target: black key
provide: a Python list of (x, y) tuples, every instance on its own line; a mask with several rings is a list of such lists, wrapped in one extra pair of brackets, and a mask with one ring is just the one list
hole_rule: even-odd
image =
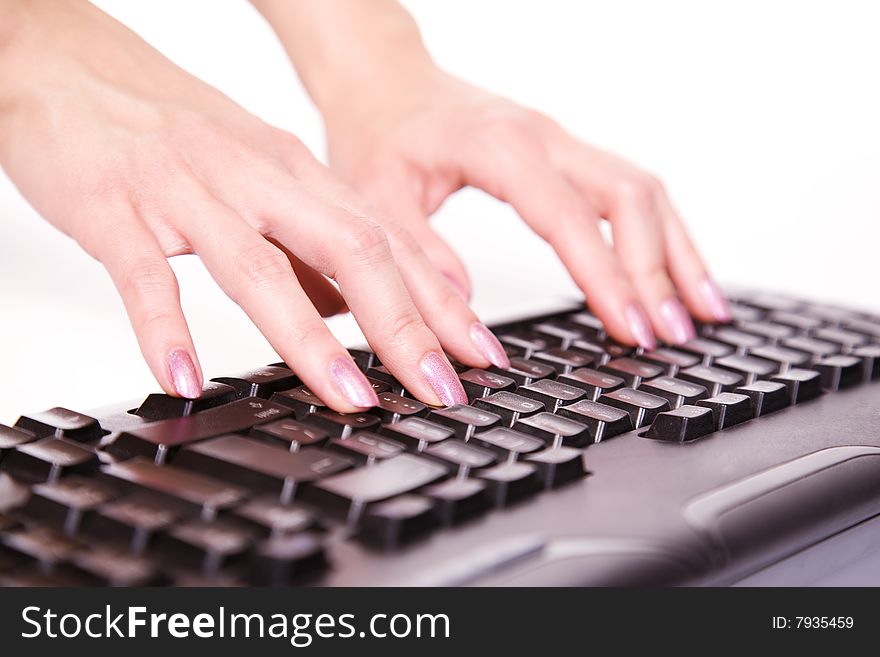
[(863, 380), (866, 382), (880, 379), (880, 346), (876, 345), (869, 345), (857, 348), (853, 351), (853, 355), (861, 359), (863, 363)]
[(784, 311), (775, 311), (769, 314), (769, 319), (773, 322), (793, 327), (803, 333), (807, 333), (812, 330), (820, 327), (824, 324), (821, 319), (801, 313), (796, 313)]
[(366, 413), (341, 413), (330, 410), (321, 410), (303, 419), (307, 423), (325, 429), (331, 436), (340, 437), (346, 437), (357, 431), (371, 431), (379, 428), (380, 422), (379, 417)]
[(820, 373), (822, 385), (825, 389), (835, 391), (857, 385), (864, 381), (864, 361), (856, 356), (838, 355), (824, 358), (815, 363), (814, 368)]
[(459, 378), (470, 401), (484, 397), (496, 392), (505, 391), (512, 391), (516, 386), (515, 381), (511, 378), (489, 371), (478, 369), (469, 369), (459, 374)]
[(795, 312), (801, 309), (803, 304), (793, 299), (773, 294), (761, 293), (749, 295), (744, 301), (748, 304), (767, 311), (774, 311)]
[(239, 397), (258, 397), (268, 399), (273, 393), (291, 389), (297, 386), (301, 383), (290, 369), (283, 367), (276, 367), (268, 366), (228, 377), (218, 377), (211, 380), (231, 386), (238, 392)]
[(644, 381), (663, 375), (663, 369), (659, 366), (629, 358), (619, 358), (611, 361), (600, 367), (601, 371), (606, 372), (623, 379), (629, 387), (638, 387)]
[(65, 561), (82, 548), (81, 543), (52, 528), (41, 526), (33, 526), (10, 531), (0, 535), (0, 542), (11, 550), (39, 562), (42, 571), (49, 574), (54, 567)]
[(608, 338), (599, 343), (612, 360), (618, 358), (625, 358), (634, 356), (636, 352), (635, 348), (619, 343), (612, 339)]
[(484, 481), (472, 478), (463, 479), (453, 478), (429, 486), (421, 490), (421, 494), (432, 500), (435, 514), (439, 522), (445, 525), (451, 525), (483, 512), (489, 505), (489, 499), (487, 495), (487, 487)]
[(771, 378), (772, 381), (782, 383), (789, 389), (791, 403), (795, 404), (815, 398), (822, 394), (821, 378), (819, 373), (813, 370), (799, 369), (792, 369), (785, 373), (777, 375)]
[(590, 366), (595, 360), (592, 356), (579, 351), (557, 348), (550, 349), (533, 354), (532, 360), (546, 364), (552, 367), (560, 374), (566, 374), (570, 372), (574, 369), (586, 367)]
[(50, 483), (35, 484), (32, 488), (32, 495), (21, 513), (30, 520), (37, 520), (58, 527), (66, 534), (73, 535), (77, 533), (84, 516), (100, 505), (112, 500), (117, 493), (112, 486), (99, 480), (72, 475)]
[(348, 351), (355, 363), (361, 371), (366, 372), (370, 367), (381, 365), (381, 363), (375, 353), (369, 350), (355, 349), (348, 349)]
[(840, 348), (837, 344), (804, 336), (797, 336), (783, 341), (783, 346), (808, 354), (809, 358), (814, 362), (822, 358), (839, 353)]
[(379, 365), (369, 368), (366, 372), (368, 379), (382, 384), (388, 387), (383, 391), (388, 391), (403, 395), (404, 387), (385, 366)]
[(424, 451), (425, 455), (444, 464), (450, 470), (465, 475), (471, 469), (486, 467), (496, 462), (496, 457), (493, 452), (470, 444), (457, 439), (453, 439), (432, 445)]
[(538, 478), (546, 489), (555, 488), (575, 480), (582, 479), (586, 473), (583, 464), (583, 455), (581, 450), (568, 447), (554, 447), (527, 456), (525, 460), (536, 468)]
[(707, 366), (712, 365), (715, 359), (725, 356), (733, 354), (735, 350), (731, 345), (705, 338), (695, 337), (682, 344), (678, 345), (677, 348), (695, 355), (700, 359), (702, 364)]
[(760, 320), (765, 314), (765, 312), (756, 308), (732, 302), (730, 302), (729, 305), (732, 318), (736, 322), (753, 321)]
[(749, 420), (755, 417), (751, 399), (748, 395), (737, 393), (722, 393), (719, 395), (698, 401), (696, 406), (702, 406), (712, 410), (716, 430), (724, 429)]
[(792, 367), (797, 367), (806, 365), (809, 361), (809, 356), (805, 353), (781, 346), (775, 346), (769, 345), (752, 350), (752, 355), (760, 358), (778, 363), (780, 373), (786, 371)]
[(554, 446), (564, 445), (569, 446), (583, 446), (593, 441), (589, 428), (581, 422), (546, 412), (542, 412), (530, 417), (520, 419), (513, 425), (513, 429), (539, 438), (549, 445)]
[(495, 452), (503, 459), (514, 460), (522, 455), (538, 451), (544, 448), (544, 442), (534, 437), (506, 427), (498, 427), (475, 435), (468, 443), (480, 446)]
[(275, 537), (258, 544), (251, 555), (248, 577), (251, 583), (260, 586), (275, 586), (284, 587), (301, 583), (323, 572), (329, 566), (322, 537), (314, 532), (302, 532), (289, 535)]
[(677, 408), (683, 405), (692, 405), (701, 399), (708, 397), (708, 391), (704, 386), (667, 376), (661, 376), (644, 383), (638, 389), (667, 399), (673, 409)]
[(577, 325), (582, 330), (589, 336), (594, 339), (599, 341), (604, 340), (607, 336), (603, 323), (594, 315), (586, 311), (582, 311), (568, 316), (567, 322)]
[(815, 331), (813, 335), (818, 339), (839, 345), (848, 351), (865, 344), (869, 341), (868, 337), (860, 333), (840, 328), (823, 328)]
[(737, 354), (744, 355), (748, 354), (751, 350), (766, 344), (766, 340), (763, 337), (741, 331), (729, 326), (717, 326), (712, 328), (710, 335), (713, 340), (732, 346), (736, 351)]
[(405, 445), (396, 441), (386, 438), (374, 433), (366, 432), (359, 432), (345, 438), (335, 438), (330, 441), (328, 447), (351, 458), (362, 465), (371, 465), (380, 460), (390, 458), (404, 452)]
[(847, 323), (859, 315), (847, 309), (829, 306), (809, 306), (806, 310), (807, 313), (821, 319), (827, 323), (836, 326)]
[(582, 400), (560, 409), (557, 415), (573, 420), (587, 426), (592, 438), (592, 442), (597, 443), (603, 440), (632, 430), (633, 426), (629, 413), (625, 410), (589, 400)]
[(551, 321), (546, 321), (532, 325), (532, 331), (542, 336), (547, 336), (548, 345), (552, 347), (557, 347), (564, 350), (568, 348), (576, 340), (584, 338), (588, 332), (586, 328), (572, 323), (555, 323)]
[(326, 404), (319, 398), (307, 387), (303, 385), (290, 390), (279, 392), (272, 395), (270, 401), (291, 408), (297, 420), (301, 420), (306, 416), (326, 408)]
[(763, 337), (771, 344), (775, 344), (781, 340), (792, 336), (796, 333), (795, 329), (790, 326), (766, 321), (745, 321), (739, 323), (738, 328), (743, 331)]
[[(443, 465), (424, 458), (407, 454), (402, 454), (367, 468), (360, 468), (332, 476), (319, 481), (310, 487), (311, 499), (322, 508), (343, 512), (350, 523), (356, 522), (363, 512), (365, 506), (414, 491), (446, 476), (448, 471)], [(438, 448), (448, 443), (440, 443), (428, 449)]]
[(231, 402), (238, 398), (238, 392), (231, 386), (221, 383), (211, 381), (204, 385), (201, 395), (198, 399), (190, 399), (175, 397), (162, 393), (150, 394), (133, 413), (147, 420), (153, 421), (186, 416)]
[(104, 447), (105, 451), (122, 458), (142, 456), (152, 459), (158, 464), (164, 463), (169, 456), (181, 446), (224, 434), (250, 430), (253, 426), (284, 418), (292, 413), (288, 407), (270, 401), (254, 398), (246, 398), (186, 417), (157, 421), (132, 428), (119, 434), (112, 443)]
[(598, 342), (587, 340), (577, 340), (572, 343), (570, 350), (581, 352), (593, 359), (593, 366), (598, 367), (606, 364), (614, 357), (608, 353), (603, 345)]
[(405, 397), (391, 392), (382, 392), (377, 394), (379, 401), (379, 405), (369, 409), (369, 413), (378, 416), (381, 422), (386, 423), (396, 422), (407, 417), (414, 417), (426, 415), (430, 409), (424, 404), (414, 399)]
[(669, 348), (659, 348), (653, 351), (643, 353), (639, 359), (661, 367), (666, 375), (671, 376), (675, 376), (681, 369), (700, 364), (702, 358), (694, 354), (684, 352)]
[(851, 318), (842, 322), (842, 326), (850, 330), (870, 336), (875, 340), (880, 337), (880, 322), (876, 319)]
[(233, 513), (238, 520), (248, 523), (261, 535), (267, 537), (289, 534), (316, 528), (318, 524), (314, 514), (308, 510), (296, 504), (282, 504), (276, 496), (262, 496), (248, 501), (234, 509)]
[(787, 408), (791, 403), (790, 394), (786, 386), (782, 383), (767, 381), (759, 381), (752, 384), (737, 388), (736, 393), (748, 396), (751, 400), (754, 418)]
[(625, 411), (629, 414), (634, 428), (638, 429), (651, 423), (657, 414), (670, 409), (668, 400), (643, 391), (623, 388), (604, 395), (598, 399), (600, 403), (618, 408)]
[(99, 460), (94, 450), (85, 447), (78, 443), (61, 438), (48, 437), (34, 442), (19, 445), (4, 456), (0, 469), (16, 478), (29, 483), (50, 482), (69, 474), (86, 474), (94, 471), (98, 468)]
[(431, 444), (447, 440), (455, 435), (455, 430), (449, 427), (432, 422), (421, 418), (409, 417), (394, 423), (385, 425), (379, 429), (379, 433), (390, 437), (403, 443), (411, 448), (421, 451)]
[(739, 374), (730, 371), (704, 365), (700, 365), (683, 370), (678, 374), (678, 378), (705, 386), (709, 392), (710, 396), (715, 396), (723, 392), (727, 392), (731, 391), (738, 386), (744, 384), (744, 378)]
[(192, 516), (192, 507), (182, 502), (177, 502), (170, 498), (143, 491), (138, 491), (122, 499), (115, 500), (101, 506), (84, 518), (82, 525), (83, 533), (102, 539), (108, 539), (116, 543), (125, 544), (134, 554), (143, 554), (147, 549), (156, 535), (182, 518)]
[(579, 388), (583, 390), (587, 399), (596, 400), (602, 394), (606, 393), (624, 386), (625, 382), (622, 378), (610, 374), (587, 368), (579, 368), (567, 374), (562, 374), (556, 380), (561, 383)]
[(498, 334), (497, 336), (500, 342), (506, 346), (511, 346), (516, 348), (522, 350), (526, 358), (530, 357), (532, 353), (543, 350), (551, 346), (559, 346), (559, 340), (552, 340), (550, 336), (530, 331), (514, 331)]
[(138, 490), (148, 491), (184, 505), (207, 520), (212, 519), (218, 511), (234, 506), (245, 499), (247, 493), (242, 489), (202, 475), (171, 466), (158, 466), (148, 460), (139, 457), (124, 462), (108, 464), (101, 467), (104, 474), (123, 486)]
[(15, 479), (5, 472), (0, 472), (0, 513), (7, 513), (24, 505), (28, 500), (31, 493), (30, 486), (25, 483)]
[(713, 432), (715, 428), (715, 420), (711, 409), (699, 406), (685, 405), (673, 410), (659, 413), (646, 433), (644, 437), (670, 442), (689, 442)]
[(493, 467), (478, 471), (475, 475), (487, 484), (487, 495), (495, 506), (502, 507), (511, 504), (540, 490), (541, 486), (536, 466), (532, 464), (523, 462), (514, 462), (497, 465)]
[(26, 443), (31, 442), (35, 440), (35, 436), (31, 433), (0, 424), (0, 461), (2, 461), (3, 455), (6, 451), (14, 449), (17, 446)]
[(759, 379), (766, 379), (771, 375), (777, 373), (779, 369), (778, 363), (753, 356), (732, 355), (715, 360), (715, 367), (727, 370), (741, 375), (744, 379), (746, 384), (750, 384)]
[(494, 413), (465, 405), (458, 404), (453, 406), (432, 411), (428, 418), (432, 421), (450, 427), (455, 431), (455, 435), (464, 440), (469, 439), (475, 432), (486, 430), (501, 423), (501, 418)]
[(156, 549), (159, 558), (173, 568), (183, 568), (199, 570), (203, 576), (213, 576), (220, 570), (245, 557), (256, 542), (256, 533), (247, 525), (227, 519), (209, 521), (199, 520), (186, 521), (173, 527), (157, 541)]
[(529, 385), (535, 381), (554, 376), (555, 374), (555, 369), (548, 365), (524, 358), (514, 357), (510, 359), (510, 368), (503, 368), (491, 367), (490, 370), (497, 373), (514, 380), (517, 385)]
[(432, 500), (418, 495), (403, 495), (371, 505), (361, 520), (360, 529), (357, 535), (358, 539), (377, 547), (388, 550), (394, 549), (429, 531), (435, 526), (436, 522)]
[(261, 439), (271, 443), (276, 443), (287, 447), (289, 451), (297, 451), (303, 447), (322, 445), (329, 436), (328, 432), (322, 429), (299, 421), (288, 419), (283, 419), (259, 425), (253, 428), (250, 433), (252, 437)]
[(548, 412), (554, 412), (563, 405), (572, 403), (584, 397), (586, 393), (581, 388), (545, 378), (530, 385), (518, 387), (516, 393), (542, 403)]
[(178, 453), (174, 460), (174, 466), (192, 471), (209, 473), (218, 478), (247, 488), (279, 494), (282, 502), (288, 502), (302, 485), (342, 471), (351, 467), (353, 463), (351, 459), (320, 448), (304, 448), (296, 452), (291, 452), (264, 442), (236, 435), (227, 435), (187, 446)]
[(166, 584), (167, 580), (154, 560), (133, 554), (117, 548), (102, 546), (94, 546), (86, 550), (79, 551), (71, 556), (70, 565), (74, 570), (93, 581), (99, 586), (123, 587), (154, 586)]
[(493, 394), (485, 398), (476, 400), (473, 405), (477, 408), (491, 412), (499, 416), (505, 425), (510, 426), (520, 418), (529, 416), (545, 410), (544, 403), (515, 393), (505, 391)]
[(96, 419), (64, 408), (56, 407), (41, 413), (20, 417), (16, 423), (15, 428), (29, 432), (38, 437), (46, 437), (51, 436), (73, 440), (80, 442), (87, 442), (100, 440), (104, 434)]

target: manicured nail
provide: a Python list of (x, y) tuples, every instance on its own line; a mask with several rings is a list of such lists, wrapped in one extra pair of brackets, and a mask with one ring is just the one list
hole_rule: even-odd
[(200, 398), (201, 392), (201, 388), (195, 366), (189, 354), (184, 349), (179, 349), (172, 352), (168, 358), (169, 367), (172, 381), (175, 391), (182, 397), (192, 399)]
[(469, 301), (470, 296), (468, 292), (466, 287), (454, 276), (447, 272), (443, 272), (443, 274), (453, 287), (460, 295), (465, 301)]
[(500, 368), (506, 368), (510, 366), (510, 360), (502, 345), (493, 333), (483, 324), (479, 322), (474, 322), (471, 327), (470, 332), (471, 340), (483, 356), (493, 365)]
[(700, 291), (707, 303), (715, 319), (720, 322), (729, 322), (732, 318), (729, 305), (723, 293), (714, 281), (708, 278), (698, 285)]
[(678, 299), (671, 298), (663, 302), (660, 306), (660, 312), (673, 336), (674, 343), (683, 343), (695, 337), (696, 333), (692, 320), (684, 307)]
[(632, 304), (625, 309), (625, 316), (631, 332), (639, 346), (647, 350), (653, 350), (656, 346), (656, 341), (648, 319), (645, 313), (640, 306), (636, 304)]
[(422, 358), (420, 365), (420, 371), (437, 396), (441, 403), (447, 406), (458, 404), (467, 404), (467, 397), (461, 384), (455, 372), (443, 356), (435, 352), (431, 352)]
[(348, 359), (341, 357), (333, 361), (330, 368), (331, 375), (337, 387), (345, 398), (354, 405), (361, 408), (367, 408), (379, 405), (378, 397), (369, 382), (361, 371)]

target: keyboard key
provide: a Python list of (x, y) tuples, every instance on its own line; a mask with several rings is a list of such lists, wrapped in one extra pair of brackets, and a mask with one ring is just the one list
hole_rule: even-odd
[(244, 558), (252, 548), (256, 540), (256, 533), (245, 525), (228, 519), (210, 521), (198, 520), (187, 521), (173, 527), (157, 541), (156, 549), (158, 558), (169, 567), (177, 569), (182, 567), (200, 571), (203, 576), (213, 576), (223, 568)]
[(488, 497), (495, 506), (500, 507), (507, 506), (528, 496), (540, 490), (541, 486), (536, 466), (530, 463), (520, 462), (513, 462), (499, 465), (476, 472), (475, 475), (486, 483)]
[[(748, 395), (728, 392), (709, 398), (698, 401), (696, 405), (708, 408), (712, 411), (716, 430), (718, 431), (752, 419), (755, 415), (752, 400)], [(760, 385), (767, 382), (759, 382)]]
[(809, 356), (805, 353), (777, 345), (761, 347), (753, 350), (751, 355), (777, 363), (781, 373), (793, 367), (805, 366), (809, 361)]
[(210, 381), (204, 385), (201, 395), (197, 400), (175, 397), (162, 393), (150, 394), (133, 413), (149, 421), (153, 421), (186, 416), (234, 401), (238, 398), (238, 391), (231, 386), (221, 383)]
[(248, 572), (248, 578), (251, 583), (260, 586), (273, 586), (284, 587), (303, 583), (320, 574), (329, 566), (322, 536), (314, 532), (301, 532), (293, 534), (274, 537), (260, 543), (255, 548), (250, 558)]
[(35, 520), (55, 526), (68, 535), (75, 535), (78, 531), (84, 515), (115, 497), (118, 493), (111, 486), (99, 480), (72, 475), (50, 483), (35, 484), (32, 488), (32, 495), (21, 513), (30, 520)]
[(435, 515), (440, 523), (446, 525), (452, 525), (483, 512), (489, 505), (486, 482), (472, 478), (463, 479), (459, 478), (452, 478), (429, 486), (421, 490), (421, 494), (432, 500)]
[(734, 353), (734, 347), (724, 343), (706, 338), (697, 337), (677, 346), (677, 348), (684, 351), (695, 355), (700, 359), (702, 364), (707, 366), (712, 365), (715, 359), (730, 355)]
[(549, 489), (557, 487), (573, 481), (582, 479), (586, 474), (583, 464), (583, 456), (581, 450), (568, 447), (546, 448), (539, 452), (528, 455), (524, 460), (535, 467), (537, 476), (544, 488)]
[(868, 345), (856, 348), (853, 352), (853, 355), (861, 359), (863, 363), (863, 380), (866, 382), (880, 379), (880, 345)]
[(663, 369), (659, 366), (629, 358), (620, 358), (611, 361), (600, 367), (600, 371), (606, 372), (624, 380), (629, 387), (638, 387), (644, 381), (663, 375)]
[(503, 459), (514, 460), (522, 455), (538, 451), (544, 448), (544, 442), (534, 437), (506, 427), (498, 427), (476, 435), (470, 440), (469, 444), (480, 446), (495, 452)]
[(250, 433), (251, 437), (258, 438), (270, 443), (282, 445), (290, 451), (297, 451), (303, 447), (320, 446), (324, 444), (329, 436), (328, 432), (322, 429), (299, 421), (288, 419), (284, 419), (255, 426)]
[(432, 529), (436, 523), (432, 499), (417, 495), (402, 495), (386, 501), (371, 505), (362, 518), (357, 538), (371, 545), (388, 550), (395, 549)]
[(791, 404), (797, 404), (818, 397), (822, 394), (821, 378), (819, 373), (813, 370), (797, 369), (791, 369), (788, 372), (774, 376), (771, 380), (775, 382), (783, 383), (788, 389), (790, 396)]
[(418, 451), (423, 451), (428, 445), (446, 440), (456, 435), (454, 429), (421, 418), (409, 417), (397, 422), (385, 425), (379, 429), (379, 433), (390, 437)]
[(661, 376), (644, 383), (640, 386), (639, 390), (667, 399), (670, 405), (674, 409), (684, 405), (692, 405), (701, 399), (708, 397), (708, 391), (704, 386), (667, 376)]
[(813, 335), (818, 339), (839, 345), (848, 351), (868, 343), (868, 337), (860, 333), (840, 328), (822, 328), (815, 331)]
[(579, 368), (567, 374), (558, 375), (557, 382), (582, 389), (587, 399), (595, 401), (601, 395), (624, 386), (625, 382), (622, 378), (592, 369), (586, 368)]
[(792, 336), (796, 333), (795, 329), (790, 326), (766, 321), (745, 321), (739, 323), (738, 328), (743, 331), (763, 337), (771, 344), (777, 344), (779, 341)]
[(759, 379), (765, 379), (771, 375), (777, 373), (779, 369), (778, 363), (753, 356), (732, 355), (721, 358), (715, 360), (715, 367), (731, 371), (742, 376), (746, 384), (750, 384)]
[[(369, 380), (383, 384), (385, 388), (384, 392), (392, 392), (396, 394), (403, 394), (403, 386), (385, 366), (379, 365), (370, 368), (365, 372)], [(374, 390), (377, 388), (374, 384)]]
[(70, 557), (70, 564), (74, 569), (100, 586), (120, 587), (153, 586), (167, 584), (167, 579), (153, 559), (145, 558), (117, 548), (104, 546), (90, 546), (89, 549), (77, 552)]
[(582, 311), (568, 316), (567, 322), (576, 325), (590, 337), (596, 340), (603, 340), (608, 336), (601, 321), (594, 315), (586, 311)]
[(790, 394), (786, 386), (782, 383), (765, 381), (759, 381), (752, 384), (737, 388), (736, 393), (745, 395), (750, 398), (754, 417), (762, 416), (788, 407), (791, 403)]
[(593, 359), (593, 367), (599, 367), (608, 363), (614, 357), (606, 351), (601, 342), (589, 340), (578, 340), (573, 342), (570, 348), (571, 350), (581, 352)]
[(381, 363), (375, 353), (369, 350), (355, 349), (347, 349), (350, 355), (359, 369), (363, 372), (366, 372), (370, 367), (381, 365)]
[(26, 443), (31, 442), (35, 440), (35, 436), (31, 433), (0, 424), (0, 461), (2, 461), (3, 455), (6, 451), (14, 449), (17, 446)]
[(258, 397), (267, 399), (277, 392), (284, 390), (288, 390), (297, 386), (301, 383), (290, 369), (282, 367), (268, 367), (259, 368), (230, 377), (218, 377), (211, 380), (231, 386), (237, 391), (239, 397)]
[(842, 326), (848, 329), (871, 337), (875, 340), (880, 337), (880, 322), (876, 319), (850, 318), (842, 322)]
[(584, 397), (586, 393), (580, 388), (548, 379), (544, 379), (527, 386), (517, 388), (517, 394), (542, 403), (548, 412), (554, 412), (563, 405), (572, 403)]
[(834, 391), (854, 386), (864, 382), (864, 361), (856, 356), (837, 355), (821, 359), (815, 363), (814, 368), (820, 375), (823, 388)]
[(807, 333), (812, 330), (820, 327), (824, 324), (821, 319), (800, 313), (796, 313), (783, 311), (775, 311), (769, 314), (769, 318), (772, 322), (789, 326), (802, 333)]
[(100, 440), (104, 434), (96, 419), (64, 408), (56, 407), (41, 413), (20, 417), (16, 423), (14, 428), (29, 432), (40, 438), (51, 436), (68, 439), (80, 442), (94, 442)]
[(655, 418), (644, 437), (670, 442), (689, 442), (713, 432), (715, 428), (715, 420), (711, 409), (699, 406), (685, 405), (677, 409), (660, 413)]
[(390, 458), (404, 452), (405, 448), (403, 444), (370, 432), (359, 432), (345, 438), (335, 438), (330, 441), (327, 448), (345, 455), (362, 465), (371, 465), (380, 460)]
[(594, 361), (593, 357), (582, 352), (558, 348), (552, 348), (547, 350), (536, 353), (532, 355), (532, 360), (546, 364), (554, 368), (555, 371), (560, 374), (566, 374), (570, 372), (574, 369), (586, 367), (590, 366)]
[(729, 392), (734, 390), (738, 386), (744, 384), (744, 377), (737, 373), (710, 366), (700, 365), (683, 370), (679, 373), (678, 378), (698, 384), (707, 388), (710, 396), (715, 396), (723, 392)]
[(54, 567), (69, 559), (73, 554), (82, 549), (81, 543), (52, 528), (40, 526), (33, 526), (10, 531), (0, 535), (0, 542), (11, 550), (40, 563), (41, 570), (48, 575)]
[(486, 467), (496, 462), (497, 458), (494, 452), (478, 447), (457, 439), (453, 439), (432, 445), (425, 450), (424, 455), (441, 462), (451, 471), (464, 475), (471, 469)]
[(513, 425), (513, 429), (536, 437), (540, 439), (550, 446), (557, 446), (561, 445), (579, 447), (594, 442), (588, 426), (579, 421), (545, 412), (529, 417), (520, 419)]
[(572, 324), (566, 326), (555, 324), (551, 321), (546, 321), (532, 325), (532, 331), (540, 336), (545, 337), (548, 347), (556, 347), (567, 350), (573, 341), (583, 338), (587, 334), (585, 330)]
[(80, 444), (66, 439), (49, 437), (33, 442), (19, 445), (4, 456), (0, 469), (12, 476), (28, 483), (51, 482), (63, 476), (71, 474), (87, 474), (98, 469), (99, 461), (96, 453)]
[(250, 430), (253, 426), (284, 418), (292, 413), (288, 407), (267, 400), (252, 398), (246, 398), (189, 416), (153, 422), (132, 428), (119, 434), (112, 443), (104, 447), (105, 451), (121, 458), (140, 456), (148, 457), (160, 465), (181, 446), (224, 434)]
[(748, 304), (762, 309), (768, 311), (776, 311), (795, 312), (801, 309), (803, 304), (793, 299), (775, 294), (762, 293), (750, 294), (747, 300)]
[(312, 512), (296, 504), (282, 504), (276, 496), (262, 496), (250, 500), (235, 508), (233, 512), (236, 518), (240, 521), (248, 523), (256, 530), (259, 535), (266, 537), (295, 533), (316, 528), (318, 524), (317, 520)]
[(551, 345), (551, 336), (543, 335), (542, 334), (528, 331), (515, 331), (513, 332), (501, 333), (497, 334), (498, 339), (503, 345), (513, 347), (522, 351), (525, 358), (529, 358), (532, 353), (543, 350), (551, 346), (558, 346), (559, 340), (553, 340)]
[(599, 399), (599, 403), (618, 408), (625, 411), (629, 414), (633, 427), (637, 429), (650, 424), (659, 412), (670, 410), (670, 405), (667, 399), (642, 391), (623, 388), (604, 395)]
[(828, 356), (834, 355), (840, 351), (840, 347), (833, 343), (804, 336), (797, 336), (783, 341), (783, 346), (808, 354), (811, 360), (815, 361)]
[(379, 417), (366, 413), (341, 413), (330, 410), (321, 410), (316, 413), (305, 417), (304, 422), (324, 429), (333, 437), (346, 437), (357, 431), (372, 431), (378, 428), (380, 424)]
[(474, 407), (494, 413), (500, 417), (503, 425), (510, 426), (520, 418), (529, 416), (545, 410), (544, 403), (512, 392), (503, 391), (475, 401)]
[(379, 401), (379, 405), (369, 409), (369, 413), (377, 416), (384, 423), (391, 423), (396, 422), (405, 417), (420, 416), (425, 415), (429, 412), (429, 408), (424, 404), (414, 399), (409, 398), (390, 392), (382, 392), (377, 394)]
[(290, 390), (274, 393), (270, 399), (271, 402), (285, 406), (291, 409), (296, 419), (301, 420), (308, 415), (323, 409), (327, 408), (323, 401), (318, 398), (309, 388), (303, 385)]
[(5, 472), (0, 472), (0, 513), (6, 514), (24, 505), (28, 500), (31, 494), (30, 486), (25, 483), (15, 479)]
[(449, 407), (432, 411), (429, 417), (431, 421), (448, 426), (454, 430), (457, 437), (467, 441), (475, 432), (488, 429), (501, 424), (501, 418), (496, 414), (469, 406), (459, 404)]
[(551, 377), (555, 374), (555, 369), (551, 366), (524, 358), (514, 357), (510, 359), (510, 368), (504, 368), (490, 367), (489, 371), (495, 372), (511, 379), (518, 385), (528, 385), (538, 380)]
[(515, 381), (511, 378), (489, 371), (478, 369), (469, 369), (459, 374), (459, 378), (468, 397), (472, 401), (487, 396), (494, 393), (506, 390), (511, 392), (516, 386)]
[(134, 554), (143, 554), (147, 549), (156, 535), (179, 520), (192, 515), (192, 507), (167, 497), (144, 491), (138, 491), (123, 498), (101, 505), (83, 519), (82, 530), (84, 534), (126, 545)]
[(559, 409), (559, 416), (570, 419), (587, 426), (593, 442), (597, 443), (603, 440), (632, 430), (633, 426), (629, 413), (625, 410), (588, 400), (583, 400)]
[(743, 355), (747, 355), (751, 350), (766, 345), (766, 340), (760, 336), (738, 330), (729, 326), (717, 326), (712, 329), (710, 335), (713, 340), (726, 344), (734, 348), (736, 354)]

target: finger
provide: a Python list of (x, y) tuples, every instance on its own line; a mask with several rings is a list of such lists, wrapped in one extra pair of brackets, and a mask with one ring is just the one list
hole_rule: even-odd
[(304, 263), (281, 244), (276, 241), (269, 241), (287, 255), (297, 279), (311, 302), (322, 317), (328, 317), (347, 312), (347, 307), (344, 300), (337, 290), (327, 278)]
[(130, 208), (120, 206), (114, 209), (112, 230), (105, 230), (99, 239), (92, 241), (95, 254), (106, 268), (121, 296), (145, 360), (164, 391), (171, 395), (194, 399), (200, 396), (202, 388), (202, 374), (189, 330), (180, 305), (177, 280), (154, 236)]

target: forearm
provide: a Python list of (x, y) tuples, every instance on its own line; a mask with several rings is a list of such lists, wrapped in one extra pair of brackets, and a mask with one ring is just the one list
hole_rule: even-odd
[(408, 79), (432, 68), (433, 64), (413, 19), (396, 0), (252, 0), (253, 4), (264, 16), (275, 30), (311, 97), (323, 112), (349, 97), (382, 92), (383, 88), (398, 87)]

